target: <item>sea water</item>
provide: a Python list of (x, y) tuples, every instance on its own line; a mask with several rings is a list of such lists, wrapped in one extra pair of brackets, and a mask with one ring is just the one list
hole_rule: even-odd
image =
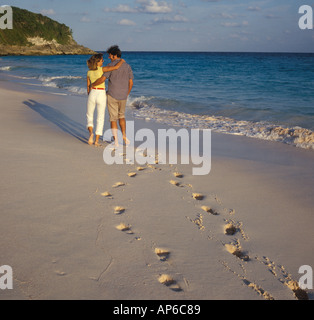
[[(136, 116), (151, 121), (189, 128), (211, 129), (219, 132), (277, 141), (308, 149), (314, 149), (314, 54), (272, 53), (227, 53), (173, 52), (125, 52), (122, 57), (131, 65), (134, 75), (134, 86), (127, 104), (129, 110)], [(55, 89), (55, 91), (64, 94), (86, 96), (86, 78), (87, 68), (86, 61), (90, 56), (82, 56), (0, 57), (0, 74), (7, 74), (14, 81), (26, 82)], [(105, 53), (105, 64), (110, 62)]]

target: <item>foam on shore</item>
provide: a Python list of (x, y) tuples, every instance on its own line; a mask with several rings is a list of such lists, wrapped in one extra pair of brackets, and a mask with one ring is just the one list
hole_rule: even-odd
[(226, 117), (220, 116), (215, 116), (192, 114), (169, 110), (162, 109), (149, 102), (152, 99), (148, 97), (140, 97), (138, 98), (130, 99), (128, 105), (133, 111), (134, 116), (140, 118), (172, 126), (205, 129), (210, 129), (214, 131), (227, 134), (247, 136), (248, 137), (272, 141), (276, 141), (302, 148), (314, 150), (314, 132), (308, 129), (297, 127), (288, 128), (280, 125), (276, 125), (266, 122), (241, 121)]

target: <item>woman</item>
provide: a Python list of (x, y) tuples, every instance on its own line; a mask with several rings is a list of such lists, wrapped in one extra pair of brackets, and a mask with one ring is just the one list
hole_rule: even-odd
[[(105, 83), (92, 87), (91, 88), (91, 84), (97, 80), (98, 78), (102, 77), (103, 73), (113, 71), (118, 69), (125, 61), (122, 59), (116, 66), (108, 67), (102, 67), (104, 60), (102, 54), (94, 54), (87, 62), (89, 70), (87, 73), (87, 91), (88, 95), (87, 110), (87, 128), (90, 134), (88, 142), (89, 146), (90, 145), (100, 146), (99, 139), (103, 132), (105, 116), (105, 112), (107, 99), (105, 87)], [(94, 135), (93, 131), (94, 127), (94, 112), (97, 106), (97, 114), (96, 129), (95, 133), (96, 137), (94, 142)]]

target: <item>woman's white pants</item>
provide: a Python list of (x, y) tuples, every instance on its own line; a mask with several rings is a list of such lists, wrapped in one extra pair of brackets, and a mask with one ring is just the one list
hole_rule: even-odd
[(94, 114), (96, 106), (97, 108), (97, 112), (96, 129), (95, 134), (101, 136), (103, 135), (104, 127), (105, 113), (107, 98), (106, 91), (104, 90), (98, 90), (92, 89), (88, 97), (87, 108), (87, 128), (89, 127), (93, 127), (94, 129)]

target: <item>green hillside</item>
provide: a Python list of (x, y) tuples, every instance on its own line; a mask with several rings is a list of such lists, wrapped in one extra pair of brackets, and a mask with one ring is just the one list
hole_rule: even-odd
[(32, 44), (27, 41), (27, 37), (39, 37), (44, 39), (51, 42), (54, 38), (59, 44), (65, 45), (69, 44), (73, 41), (72, 36), (72, 30), (64, 24), (61, 24), (51, 19), (40, 14), (36, 14), (26, 10), (15, 7), (12, 7), (13, 11), (13, 30), (8, 29), (0, 30), (0, 44), (6, 45), (10, 45), (27, 46)]

